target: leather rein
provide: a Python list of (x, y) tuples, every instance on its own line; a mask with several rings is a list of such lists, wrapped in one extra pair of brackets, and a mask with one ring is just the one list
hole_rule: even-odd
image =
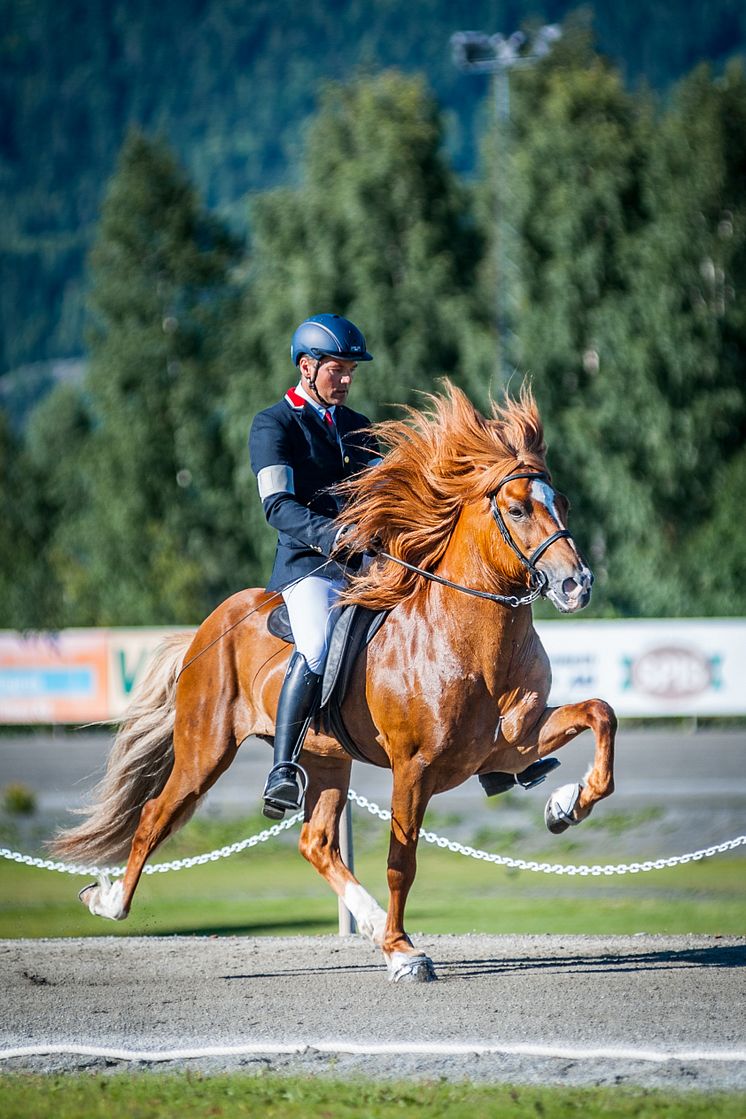
[(429, 580), (472, 596), (491, 601), (514, 608), (532, 603), (544, 593), (547, 583), (546, 576), (535, 565), (538, 560), (555, 541), (564, 538), (572, 538), (568, 529), (559, 529), (549, 536), (527, 557), (520, 550), (513, 539), (497, 503), (497, 496), (501, 488), (511, 481), (523, 478), (539, 479), (549, 482), (548, 476), (545, 472), (533, 471), (524, 471), (510, 474), (503, 478), (489, 495), (491, 511), (503, 539), (530, 575), (530, 590), (525, 596), (502, 595), (463, 586), (404, 561), (383, 551), (377, 552), (380, 556), (424, 577)]

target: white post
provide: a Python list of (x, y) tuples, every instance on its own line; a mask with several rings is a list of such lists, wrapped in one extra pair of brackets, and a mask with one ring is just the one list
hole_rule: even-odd
[[(351, 804), (348, 798), (342, 812), (339, 824), (339, 841), (340, 853), (342, 860), (349, 870), (354, 874), (354, 860), (351, 811)], [(339, 935), (344, 936), (353, 934), (357, 932), (357, 926), (354, 918), (340, 897), (338, 901), (339, 925)]]

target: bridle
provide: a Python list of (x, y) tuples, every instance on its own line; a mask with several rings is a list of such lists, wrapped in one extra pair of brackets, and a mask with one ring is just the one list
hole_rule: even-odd
[(546, 481), (549, 485), (549, 477), (545, 472), (533, 471), (523, 471), (510, 474), (501, 480), (495, 490), (489, 495), (492, 514), (504, 541), (511, 549), (529, 573), (534, 587), (539, 586), (539, 594), (543, 590), (546, 584), (546, 576), (536, 568), (535, 564), (553, 543), (562, 538), (571, 538), (571, 533), (566, 529), (559, 529), (545, 539), (528, 557), (524, 556), (513, 539), (506, 524), (497, 502), (497, 495), (502, 487), (511, 481), (523, 478), (530, 478)]
[(497, 503), (497, 496), (501, 488), (511, 481), (523, 478), (531, 478), (549, 482), (549, 476), (543, 471), (519, 471), (508, 475), (501, 480), (493, 491), (488, 495), (492, 514), (503, 539), (529, 573), (530, 579), (529, 591), (525, 596), (505, 595), (469, 588), (446, 579), (402, 560), (383, 551), (376, 553), (382, 557), (390, 560), (411, 571), (419, 574), (429, 580), (478, 598), (485, 599), (514, 608), (532, 603), (544, 593), (547, 583), (546, 576), (534, 565), (555, 541), (564, 538), (572, 538), (568, 529), (559, 529), (546, 538), (528, 557), (523, 554), (513, 539)]

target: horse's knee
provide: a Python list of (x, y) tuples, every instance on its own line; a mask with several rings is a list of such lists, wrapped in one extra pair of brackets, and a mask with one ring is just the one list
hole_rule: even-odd
[(299, 851), (303, 858), (321, 873), (330, 865), (332, 852), (332, 840), (327, 830), (322, 828), (314, 828), (307, 824), (302, 828), (299, 844)]
[(599, 698), (595, 698), (587, 701), (587, 711), (590, 723), (595, 729), (604, 730), (612, 736), (616, 733), (618, 722), (614, 709), (605, 701)]

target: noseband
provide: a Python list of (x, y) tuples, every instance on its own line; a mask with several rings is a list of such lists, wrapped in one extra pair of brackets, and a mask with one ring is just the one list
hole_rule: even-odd
[(566, 529), (559, 529), (544, 540), (528, 557), (523, 554), (514, 541), (506, 524), (497, 502), (497, 495), (502, 487), (511, 481), (524, 478), (538, 479), (549, 483), (549, 477), (545, 472), (533, 471), (525, 471), (510, 474), (501, 480), (495, 490), (490, 493), (489, 497), (492, 514), (503, 539), (529, 573), (531, 578), (532, 589), (537, 589), (540, 594), (546, 585), (546, 576), (536, 568), (535, 564), (548, 548), (559, 539), (571, 537), (571, 533)]
[(497, 495), (500, 489), (510, 481), (522, 478), (531, 478), (549, 481), (548, 474), (533, 470), (532, 472), (517, 472), (504, 477), (489, 495), (491, 510), (502, 537), (528, 571), (531, 579), (531, 584), (528, 593), (520, 597), (513, 595), (502, 595), (463, 586), (407, 562), (384, 551), (378, 551), (378, 555), (424, 577), (429, 580), (478, 598), (484, 599), (514, 608), (532, 603), (541, 596), (547, 585), (546, 575), (535, 567), (535, 563), (556, 540), (571, 537), (571, 533), (566, 529), (561, 529), (552, 534), (539, 545), (529, 557), (524, 556), (511, 536), (497, 503)]

